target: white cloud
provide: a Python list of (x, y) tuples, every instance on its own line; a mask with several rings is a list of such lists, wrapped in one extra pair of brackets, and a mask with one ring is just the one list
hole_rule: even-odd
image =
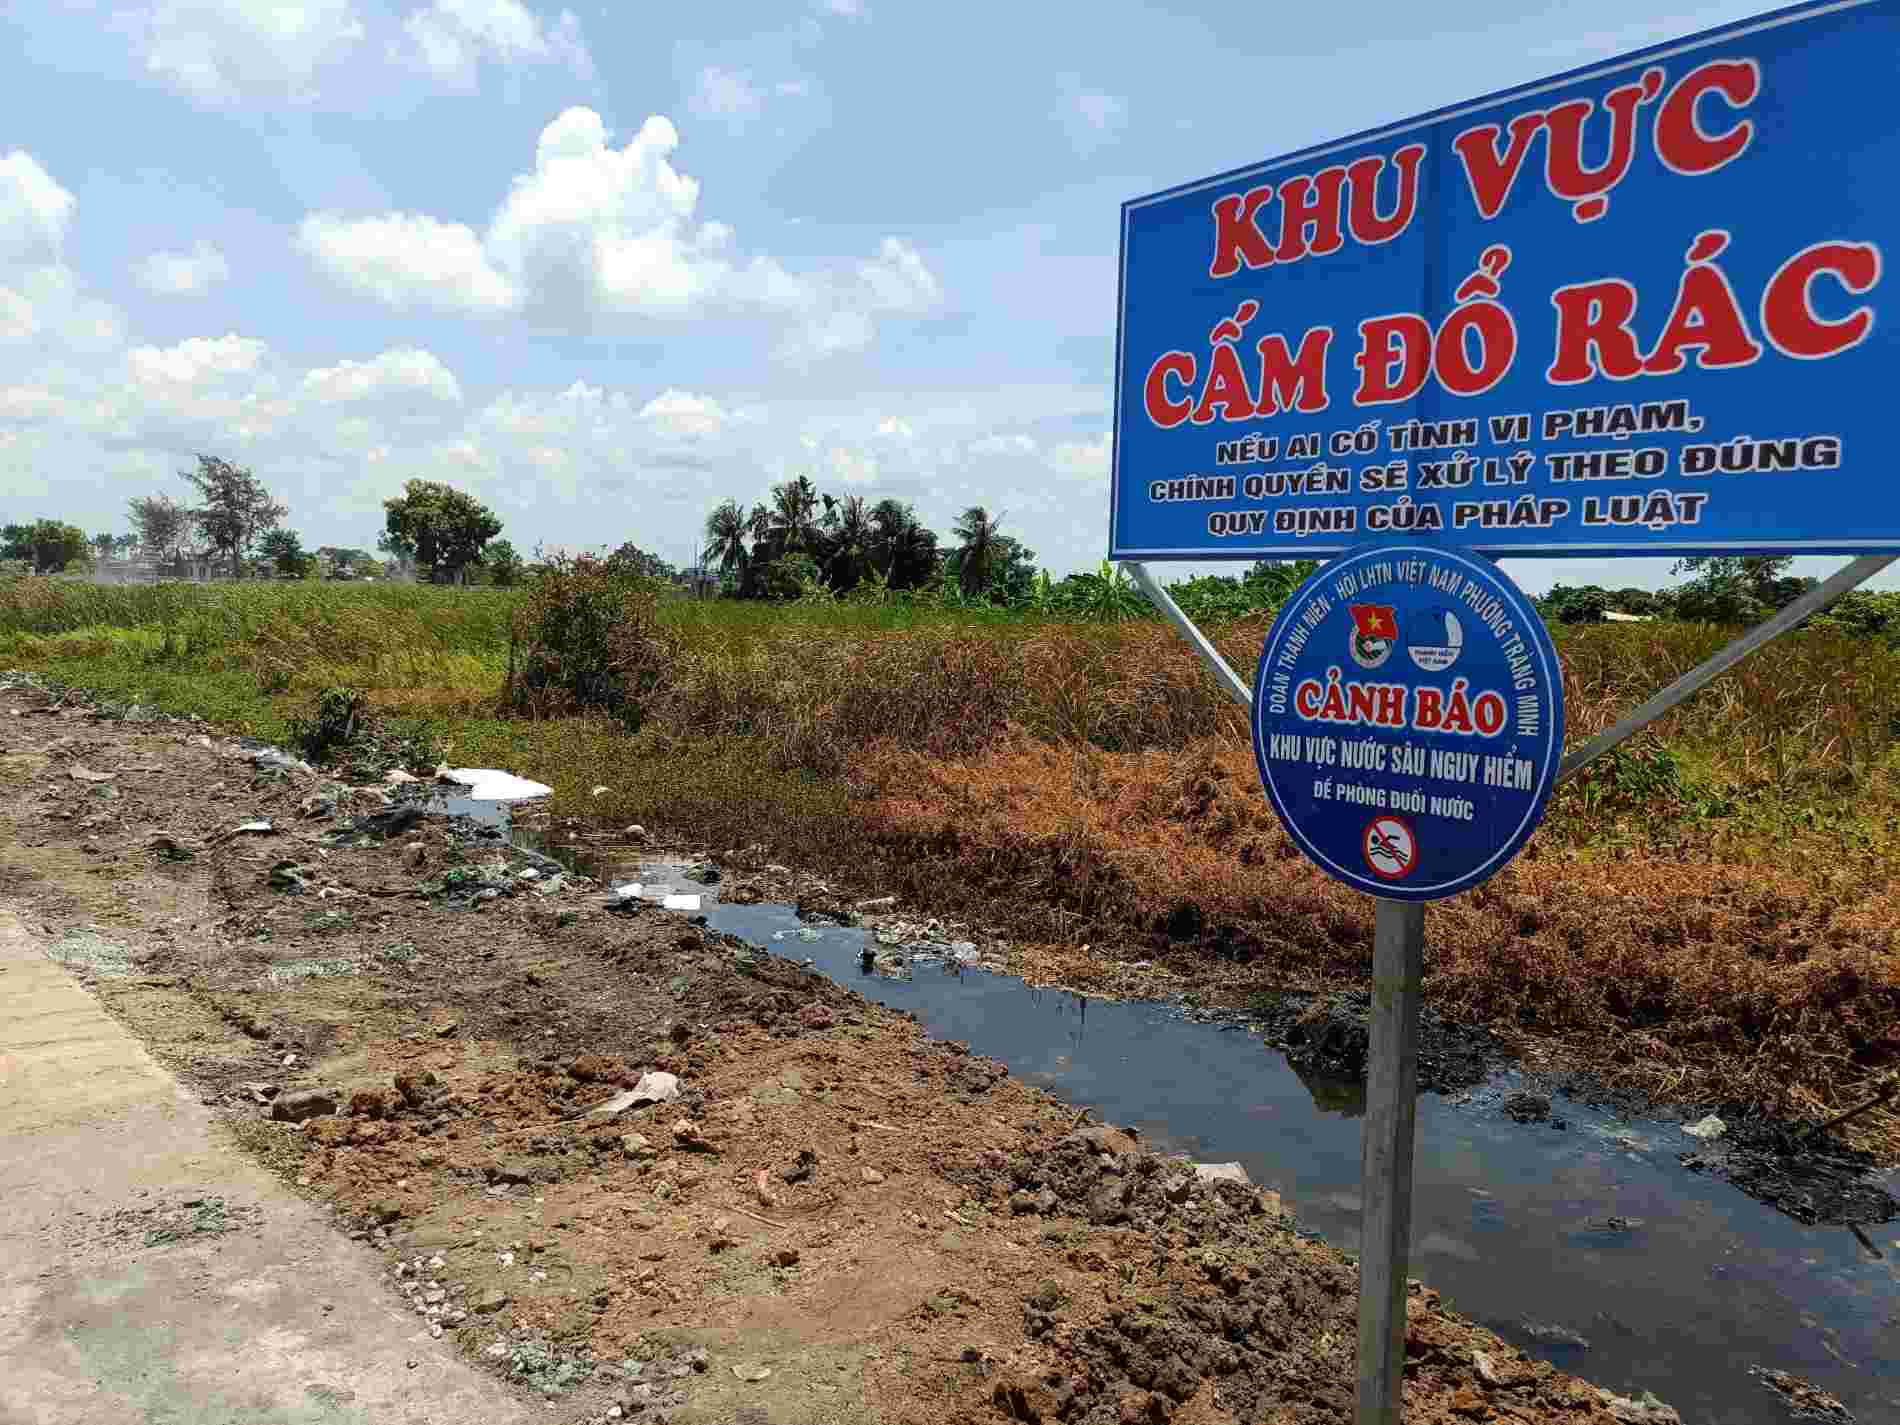
[(509, 280), (490, 266), (478, 236), (465, 225), (441, 222), (425, 215), (395, 214), (351, 221), (327, 214), (312, 214), (301, 223), (295, 245), (340, 285), (399, 311), (422, 307), (479, 314), (507, 311), (515, 306), (518, 295)]
[(124, 341), (123, 323), (118, 311), (109, 304), (85, 294), (75, 273), (62, 264), (50, 263), (21, 270), (0, 287), (0, 343), (19, 344), (40, 340), (84, 355), (115, 351)]
[(22, 344), (31, 340), (39, 333), (39, 321), (31, 303), (25, 295), (9, 287), (0, 286), (0, 344)]
[(16, 386), (0, 388), (0, 421), (12, 425), (39, 424), (65, 412), (67, 404), (62, 397), (42, 386)]
[(869, 453), (840, 446), (832, 446), (826, 454), (827, 465), (832, 476), (848, 485), (860, 485), (876, 483), (879, 472), (879, 462)]
[(862, 312), (842, 309), (827, 312), (800, 325), (775, 349), (778, 359), (794, 364), (805, 364), (867, 347), (875, 337), (875, 326)]
[(862, 0), (817, 0), (817, 7), (822, 13), (844, 18), (860, 18), (867, 14)]
[(648, 402), (639, 412), (639, 416), (656, 430), (666, 435), (686, 439), (717, 437), (729, 417), (719, 402), (711, 398), (669, 388)]
[(707, 66), (700, 71), (688, 108), (696, 117), (726, 122), (737, 129), (757, 116), (763, 110), (764, 99), (748, 72), (727, 70), (718, 66)]
[(221, 251), (206, 241), (199, 239), (188, 253), (157, 251), (134, 265), (134, 275), (139, 284), (154, 295), (171, 296), (199, 295), (230, 276), (229, 266)]
[(509, 66), (542, 63), (561, 63), (583, 78), (593, 75), (593, 63), (582, 37), (578, 17), (564, 9), (551, 28), (517, 0), (433, 0), (428, 7), (412, 13), (403, 25), (407, 43), (405, 58), (449, 86), (466, 90), (475, 87), (480, 63), (485, 59)]
[(1058, 443), (1050, 448), (1047, 457), (1048, 466), (1058, 474), (1077, 480), (1102, 482), (1106, 492), (1110, 453), (1110, 436), (1105, 433), (1094, 441)]
[(1059, 97), (1055, 115), (1079, 155), (1086, 157), (1119, 138), (1128, 121), (1128, 103), (1125, 98), (1085, 86), (1074, 76), (1067, 76), (1058, 81)]
[(914, 438), (915, 432), (911, 425), (901, 417), (889, 417), (880, 422), (877, 428), (878, 435), (900, 440), (910, 440)]
[(78, 200), (63, 187), (27, 152), (16, 149), (0, 159), (0, 261), (57, 261)]
[(916, 249), (897, 238), (888, 236), (882, 240), (877, 257), (860, 265), (858, 274), (870, 296), (873, 309), (896, 312), (924, 312), (934, 307), (942, 299), (942, 288)]
[(942, 287), (919, 252), (901, 239), (887, 236), (874, 256), (849, 270), (797, 275), (768, 255), (738, 256), (733, 228), (719, 221), (696, 221), (700, 184), (669, 161), (681, 140), (671, 121), (653, 115), (618, 149), (597, 112), (575, 106), (542, 129), (532, 172), (516, 178), (482, 235), (466, 225), (401, 213), (362, 219), (315, 213), (302, 223), (298, 246), (340, 285), (400, 310), (420, 305), (484, 316), (513, 311), (562, 330), (591, 330), (614, 315), (678, 320), (716, 314), (764, 316), (798, 323), (780, 349), (788, 360), (807, 360), (864, 347), (875, 337), (875, 314), (923, 315), (942, 301)]
[(448, 403), (461, 403), (463, 394), (455, 375), (430, 351), (406, 348), (387, 351), (366, 362), (344, 361), (333, 367), (314, 369), (301, 378), (299, 394), (323, 405), (351, 404), (385, 396), (424, 396)]
[(122, 23), (131, 30), (147, 71), (181, 92), (205, 102), (228, 102), (246, 94), (270, 93), (301, 101), (313, 97), (319, 71), (349, 56), (367, 32), (353, 0), (162, 0), (122, 16)]
[(229, 333), (219, 338), (191, 338), (168, 348), (141, 345), (125, 353), (126, 372), (141, 394), (160, 394), (169, 389), (190, 388), (257, 372), (267, 351), (265, 342)]
[(1036, 440), (1027, 434), (1015, 433), (986, 436), (971, 442), (968, 448), (970, 454), (978, 456), (1010, 456), (1025, 457), (1035, 454), (1038, 448)]

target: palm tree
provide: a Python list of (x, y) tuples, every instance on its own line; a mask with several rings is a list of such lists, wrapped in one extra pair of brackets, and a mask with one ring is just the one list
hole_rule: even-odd
[(987, 591), (999, 552), (1001, 516), (992, 517), (984, 506), (967, 508), (953, 528), (953, 532), (961, 542), (956, 552), (960, 588), (967, 597)]
[(869, 564), (875, 534), (863, 496), (851, 495), (840, 501), (829, 501), (825, 519), (828, 549), (826, 564), (828, 579), (835, 591), (842, 592), (856, 586), (864, 576)]
[(773, 501), (769, 516), (772, 529), (781, 540), (781, 553), (796, 550), (810, 554), (818, 552), (820, 530), (816, 513), (819, 501), (815, 486), (808, 476), (800, 475), (792, 480), (773, 486), (771, 492)]
[(722, 572), (737, 572), (739, 581), (743, 587), (749, 558), (748, 540), (749, 526), (747, 518), (738, 502), (729, 498), (716, 507), (706, 518), (704, 529), (708, 542), (706, 557), (716, 561)]
[(922, 525), (908, 505), (893, 498), (885, 498), (872, 508), (869, 518), (871, 529), (871, 556), (875, 564), (881, 566), (891, 589), (908, 589), (923, 586), (933, 577), (936, 561), (936, 535)]

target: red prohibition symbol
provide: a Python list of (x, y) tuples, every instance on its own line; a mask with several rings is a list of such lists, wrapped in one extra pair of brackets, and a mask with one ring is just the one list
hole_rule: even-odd
[(1418, 842), (1412, 826), (1401, 818), (1387, 814), (1373, 818), (1366, 826), (1363, 839), (1363, 851), (1365, 862), (1375, 875), (1388, 880), (1401, 880), (1418, 865)]

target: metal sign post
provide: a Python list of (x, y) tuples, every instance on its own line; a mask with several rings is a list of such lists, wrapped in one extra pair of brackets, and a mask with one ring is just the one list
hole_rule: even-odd
[(1376, 905), (1372, 1009), (1368, 1053), (1367, 1107), (1362, 1127), (1362, 1220), (1359, 1258), (1360, 1276), (1357, 1414), (1359, 1425), (1382, 1425), (1398, 1419), (1402, 1393), (1417, 1094), (1417, 1058), (1424, 948), (1423, 903), (1379, 899)]

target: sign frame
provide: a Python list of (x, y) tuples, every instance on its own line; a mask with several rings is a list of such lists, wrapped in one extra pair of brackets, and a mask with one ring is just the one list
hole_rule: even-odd
[[(1221, 562), (1295, 558), (1329, 558), (1370, 540), (1385, 538), (1434, 537), (1428, 533), (1397, 531), (1390, 534), (1369, 527), (1363, 517), (1353, 529), (1340, 535), (1321, 532), (1298, 535), (1278, 533), (1271, 529), (1238, 538), (1219, 539), (1203, 533), (1203, 542), (1185, 546), (1144, 537), (1140, 528), (1124, 529), (1123, 494), (1132, 495), (1141, 488), (1149, 472), (1144, 472), (1140, 480), (1123, 472), (1123, 460), (1142, 456), (1130, 454), (1131, 422), (1141, 419), (1141, 381), (1127, 371), (1131, 291), (1129, 281), (1131, 224), (1136, 213), (1155, 204), (1175, 202), (1205, 190), (1211, 195), (1219, 188), (1232, 187), (1255, 175), (1271, 175), (1296, 165), (1306, 165), (1360, 147), (1397, 142), (1404, 135), (1456, 121), (1463, 116), (1535, 98), (1540, 95), (1593, 82), (1720, 45), (1851, 12), (1866, 11), (1893, 13), (1895, 0), (1808, 0), (1761, 16), (1750, 17), (1672, 41), (1663, 42), (1588, 65), (1579, 66), (1550, 77), (1506, 88), (1465, 102), (1445, 106), (1400, 122), (1366, 129), (1344, 138), (1317, 144), (1258, 163), (1237, 167), (1213, 176), (1178, 185), (1130, 200), (1122, 205), (1120, 250), (1118, 259), (1117, 314), (1115, 353), (1115, 407), (1111, 426), (1109, 556), (1112, 560), (1133, 561), (1191, 560), (1197, 562)], [(1445, 530), (1443, 538), (1449, 543), (1497, 557), (1569, 558), (1710, 556), (1781, 553), (1856, 555), (1875, 552), (1900, 552), (1900, 530), (1889, 531), (1879, 538), (1868, 538), (1857, 533), (1851, 523), (1844, 522), (1828, 537), (1804, 538), (1798, 541), (1757, 536), (1746, 527), (1751, 518), (1772, 526), (1776, 497), (1763, 493), (1754, 497), (1762, 503), (1738, 506), (1737, 516), (1720, 529), (1711, 527), (1711, 533), (1722, 537), (1705, 537), (1690, 523), (1679, 524), (1672, 532), (1680, 537), (1634, 539), (1633, 535), (1618, 536), (1617, 526), (1604, 527), (1601, 538), (1587, 538), (1578, 513), (1565, 516), (1563, 525), (1541, 531), (1551, 538), (1534, 538), (1540, 531), (1527, 529), (1516, 532), (1511, 540), (1486, 539), (1483, 529)], [(1386, 405), (1364, 409), (1335, 400), (1325, 414), (1311, 417), (1307, 424), (1323, 424), (1328, 428), (1358, 424), (1362, 417), (1386, 415), (1426, 416), (1435, 419), (1436, 415), (1485, 417), (1495, 412), (1495, 406), (1487, 407), (1482, 400), (1467, 402), (1456, 398), (1427, 400), (1410, 398), (1402, 405)], [(1532, 386), (1537, 396), (1559, 396), (1580, 407), (1596, 402), (1616, 403), (1640, 400), (1642, 394), (1667, 397), (1679, 395), (1674, 382), (1660, 382), (1656, 391), (1635, 394), (1622, 382), (1600, 373), (1579, 384), (1550, 385), (1542, 382)], [(1860, 453), (1851, 464), (1845, 451), (1835, 452), (1841, 470), (1855, 472), (1854, 482), (1824, 494), (1821, 499), (1803, 503), (1852, 505), (1858, 493), (1873, 479), (1870, 453)], [(1586, 493), (1629, 493), (1632, 488), (1648, 491), (1661, 488), (1640, 481), (1618, 486), (1576, 486), (1552, 485), (1540, 472), (1538, 485), (1520, 487), (1546, 493), (1575, 488), (1579, 503)], [(1537, 301), (1525, 301), (1516, 321), (1521, 326), (1540, 324), (1549, 317), (1548, 305), (1540, 295)], [(1685, 471), (1684, 499), (1697, 490), (1721, 489), (1714, 482), (1729, 478), (1716, 473), (1714, 481), (1700, 477), (1700, 472)], [(1242, 306), (1258, 309), (1257, 287), (1248, 287), (1244, 271), (1230, 296), (1234, 299), (1250, 297)], [(1367, 494), (1356, 477), (1344, 499), (1365, 514)], [(1152, 455), (1146, 461), (1155, 477), (1172, 479), (1186, 475), (1186, 467), (1155, 469)], [(1284, 504), (1259, 504), (1257, 508), (1283, 511), (1304, 510), (1297, 495)], [(1265, 434), (1258, 421), (1252, 425), (1236, 424), (1226, 433), (1244, 439), (1250, 429)], [(1735, 436), (1725, 430), (1689, 439), (1752, 440), (1752, 436)], [(1478, 260), (1478, 253), (1461, 251), (1450, 261), (1467, 263)], [(1500, 237), (1513, 219), (1508, 209), (1498, 214)], [(1699, 377), (1700, 356), (1686, 374), (1703, 382), (1714, 379), (1705, 374)], [(1894, 339), (1884, 323), (1869, 322), (1870, 334), (1877, 326), (1887, 342)], [(1788, 361), (1783, 363), (1791, 374), (1798, 367), (1813, 367), (1813, 361)], [(1529, 237), (1541, 236), (1534, 231), (1527, 234), (1520, 225), (1514, 239), (1523, 245)], [(1697, 383), (1690, 392), (1693, 397), (1706, 397), (1710, 387)], [(1446, 290), (1465, 270), (1461, 267), (1445, 275)], [(1869, 242), (1875, 253), (1875, 282), (1879, 282), (1879, 243)], [(1204, 431), (1210, 444), (1215, 440), (1214, 428), (1196, 424), (1196, 431)], [(1589, 228), (1574, 228), (1575, 243), (1589, 237)], [(1404, 233), (1395, 242), (1425, 241), (1414, 233)], [(1845, 239), (1851, 235), (1817, 231), (1813, 236)], [(1324, 319), (1338, 322), (1361, 315), (1358, 311)], [(1159, 300), (1166, 303), (1169, 293), (1185, 289), (1164, 286)], [(1744, 303), (1752, 311), (1756, 294), (1750, 290)], [(1640, 534), (1645, 530), (1640, 520), (1626, 527)], [(1533, 442), (1540, 457), (1550, 441)], [(1603, 133), (1593, 128), (1591, 142), (1602, 143)], [(1298, 331), (1284, 333), (1288, 342), (1298, 343)], [(1567, 216), (1562, 221), (1566, 232), (1574, 229)], [(1504, 491), (1515, 498), (1520, 491), (1506, 486)], [(1709, 508), (1705, 492), (1698, 510)], [(1878, 218), (1869, 218), (1869, 227), (1881, 226)], [(1447, 174), (1442, 185), (1452, 186), (1453, 180)], [(1672, 467), (1676, 462), (1676, 451), (1669, 452)], [(1848, 297), (1845, 304), (1852, 306), (1859, 298)], [(1693, 204), (1685, 202), (1682, 209), (1692, 212)], [(1798, 392), (1790, 403), (1800, 406)], [(1668, 301), (1666, 294), (1649, 300)], [(1536, 398), (1519, 391), (1527, 402)], [(1289, 413), (1283, 411), (1278, 419), (1283, 422)], [(1692, 430), (1701, 417), (1695, 417), (1691, 424)], [(1341, 339), (1349, 334), (1342, 326)], [(1184, 533), (1184, 526), (1170, 532)], [(1777, 354), (1770, 353), (1772, 359), (1781, 360)], [(1435, 163), (1445, 156), (1434, 155)], [(1435, 260), (1447, 260), (1442, 253)], [(1888, 274), (1888, 286), (1895, 279)], [(1710, 223), (1722, 220), (1712, 216)], [(1482, 275), (1474, 272), (1472, 281)], [(1426, 391), (1436, 390), (1428, 383)]]

